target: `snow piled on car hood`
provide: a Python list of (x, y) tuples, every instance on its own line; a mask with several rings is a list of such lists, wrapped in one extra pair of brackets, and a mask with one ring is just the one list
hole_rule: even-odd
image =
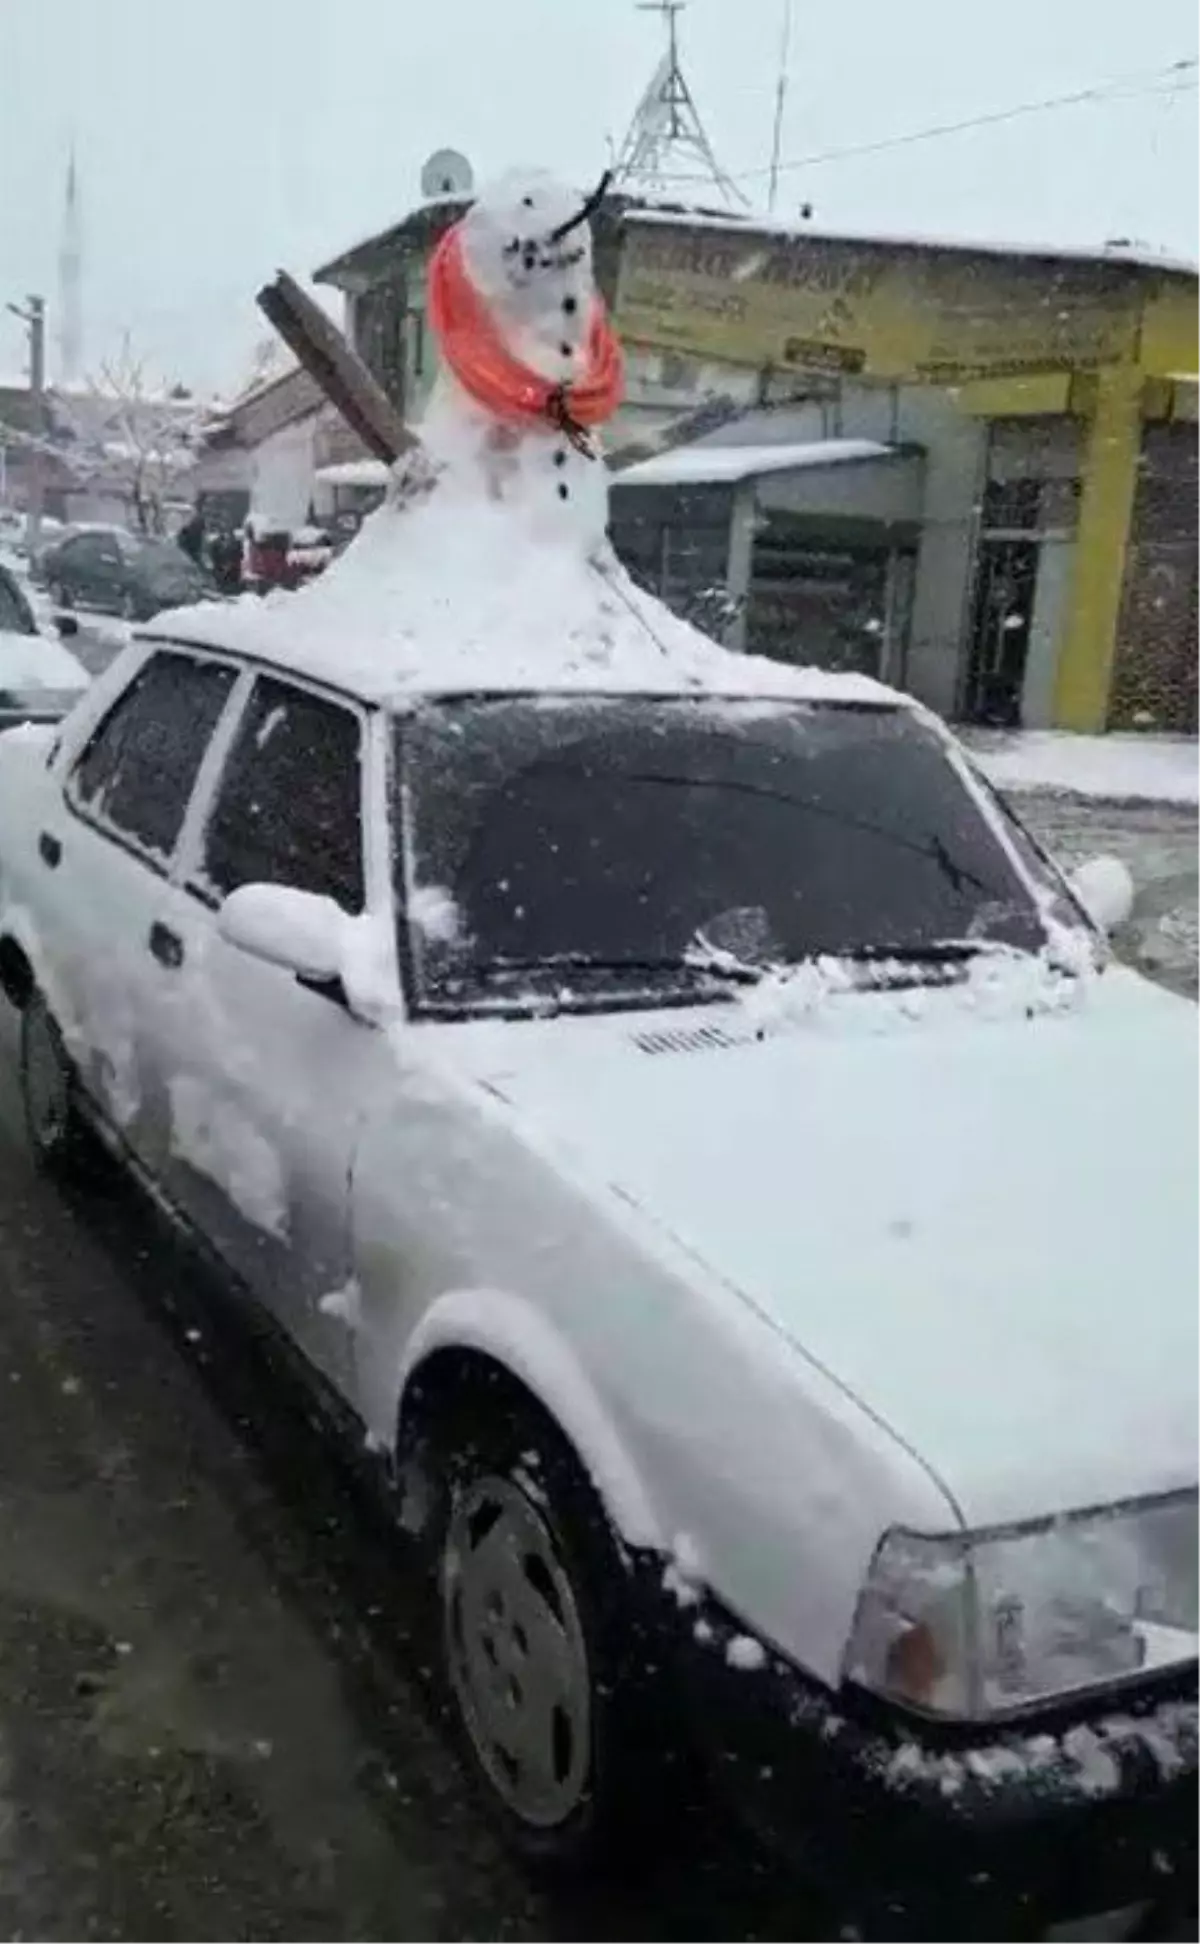
[(937, 1473), (972, 1526), (1042, 1515), (1194, 1484), (1197, 1347), (1195, 1008), (1117, 969), (1099, 978), (1058, 982), (1075, 1000), (1039, 1010), (1018, 985), (1011, 1004), (964, 1005), (962, 991), (836, 995), (739, 1033), (740, 1006), (440, 1029), (462, 1065), (510, 1103), (519, 1122), (665, 1230), (884, 1422)]

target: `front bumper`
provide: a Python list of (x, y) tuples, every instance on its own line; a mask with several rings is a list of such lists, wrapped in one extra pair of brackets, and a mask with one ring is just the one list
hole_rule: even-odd
[(686, 1612), (683, 1675), (688, 1708), (719, 1787), (768, 1842), (850, 1904), (869, 1935), (971, 1938), (1033, 1936), (1051, 1924), (1144, 1903), (1167, 1910), (1194, 1908), (1197, 1840), (1197, 1706), (1195, 1678), (1078, 1710), (999, 1729), (946, 1729), (915, 1721), (852, 1694), (835, 1695), (778, 1656), (729, 1647), (740, 1631), (729, 1616), (706, 1605)]

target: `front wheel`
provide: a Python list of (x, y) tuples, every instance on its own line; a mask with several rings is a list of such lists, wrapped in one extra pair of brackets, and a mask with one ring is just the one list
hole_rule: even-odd
[(29, 1143), (39, 1168), (61, 1179), (76, 1175), (85, 1160), (89, 1145), (89, 1133), (79, 1111), (76, 1076), (59, 1027), (40, 992), (35, 987), (21, 1013), (19, 1074), (23, 1111)]
[(630, 1808), (644, 1821), (648, 1774), (664, 1746), (658, 1689), (647, 1677), (651, 1655), (638, 1624), (631, 1575), (591, 1484), (558, 1429), (539, 1410), (500, 1385), (494, 1397), (474, 1395), (467, 1411), (456, 1412), (452, 1441), (439, 1437), (443, 1505), (438, 1524), (436, 1570), (441, 1657), (450, 1704), (476, 1780), (508, 1839), (530, 1862), (557, 1871), (578, 1871), (630, 1832)]

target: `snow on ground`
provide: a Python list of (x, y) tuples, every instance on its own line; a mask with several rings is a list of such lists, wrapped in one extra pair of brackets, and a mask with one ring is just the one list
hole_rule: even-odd
[(1165, 803), (1107, 802), (1046, 792), (1013, 795), (1017, 809), (1036, 837), (1067, 871), (1094, 856), (1120, 857), (1133, 875), (1135, 894), (1133, 913), (1114, 941), (1121, 955), (1149, 976), (1177, 991), (1196, 998), (1200, 979), (1200, 870), (1195, 813), (1189, 808)]
[(1195, 805), (1200, 797), (1200, 766), (1195, 738), (1131, 734), (1083, 735), (1062, 731), (994, 732), (967, 730), (962, 737), (993, 783), (1001, 789), (1055, 791), (1111, 801), (1139, 801)]

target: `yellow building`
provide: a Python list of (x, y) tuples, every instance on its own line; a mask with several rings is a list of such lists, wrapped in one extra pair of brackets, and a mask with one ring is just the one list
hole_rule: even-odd
[[(917, 606), (959, 615), (953, 694), (934, 657), (948, 635), (918, 641), (914, 686), (954, 713), (986, 716), (989, 678), (1002, 690), (1006, 637), (1030, 636), (1040, 568), (1062, 583), (1053, 629), (1043, 632), (1042, 721), (1083, 731), (1115, 726), (1196, 727), (1196, 533), (1197, 279), (1195, 269), (1117, 247), (1093, 254), (1036, 252), (906, 239), (838, 237), (681, 213), (629, 212), (621, 258), (616, 318), (632, 346), (766, 375), (763, 397), (835, 395), (838, 433), (857, 433), (874, 393), (900, 400), (934, 389), (980, 437), (945, 440), (959, 469), (965, 544), (956, 549), (966, 584), (960, 588), (946, 547), (918, 572)], [(944, 518), (949, 481), (939, 488)]]
[[(627, 347), (631, 403), (615, 429), (617, 446), (721, 393), (737, 404), (737, 419), (704, 435), (703, 448), (794, 446), (798, 471), (754, 480), (754, 465), (692, 463), (686, 491), (666, 470), (630, 471), (613, 497), (617, 546), (651, 533), (668, 599), (689, 562), (709, 590), (717, 578), (741, 612), (726, 637), (762, 652), (839, 657), (904, 684), (946, 715), (1036, 727), (1196, 729), (1197, 279), (1195, 269), (1119, 247), (1089, 254), (779, 229), (743, 219), (648, 207), (613, 193), (594, 221), (597, 273)], [(437, 199), (317, 271), (345, 293), (352, 338), (398, 406), (412, 417), (432, 382), (435, 355), (424, 317), (424, 269), (435, 238), (467, 205)], [(876, 464), (843, 464), (865, 440), (889, 453)], [(810, 465), (817, 447), (831, 448), (828, 468)]]

